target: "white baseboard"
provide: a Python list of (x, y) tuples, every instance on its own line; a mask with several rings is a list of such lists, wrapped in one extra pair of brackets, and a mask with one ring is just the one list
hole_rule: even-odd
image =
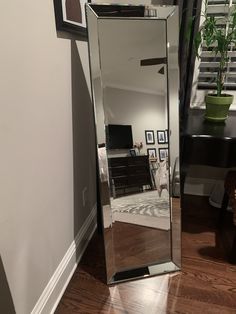
[(39, 299), (31, 313), (32, 314), (53, 314), (70, 280), (73, 275), (76, 268), (90, 240), (93, 235), (97, 225), (97, 221), (96, 216), (97, 206), (95, 205), (91, 212), (84, 223), (77, 235), (75, 239), (70, 246), (56, 270), (48, 283)]
[(204, 196), (208, 196), (210, 195), (212, 191), (214, 186), (219, 180), (203, 178), (199, 179), (200, 178), (186, 178), (186, 179), (184, 187), (184, 193), (186, 194)]

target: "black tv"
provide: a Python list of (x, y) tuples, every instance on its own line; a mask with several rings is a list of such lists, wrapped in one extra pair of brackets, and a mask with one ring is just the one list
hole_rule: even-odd
[(106, 127), (107, 145), (108, 149), (129, 149), (133, 147), (132, 127), (131, 125), (118, 125), (110, 124)]

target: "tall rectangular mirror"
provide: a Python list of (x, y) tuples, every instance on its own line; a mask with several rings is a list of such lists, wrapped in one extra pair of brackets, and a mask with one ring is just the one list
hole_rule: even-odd
[(176, 192), (179, 188), (178, 171), (179, 140), (178, 95), (179, 74), (178, 69), (178, 11), (176, 6), (144, 6), (87, 4), (86, 8), (89, 44), (90, 66), (97, 138), (98, 159), (100, 179), (99, 185), (100, 189), (107, 277), (107, 283), (112, 283), (179, 270), (181, 262), (180, 241), (180, 201)]

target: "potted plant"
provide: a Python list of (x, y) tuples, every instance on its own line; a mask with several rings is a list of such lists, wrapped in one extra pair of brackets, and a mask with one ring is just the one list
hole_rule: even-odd
[[(205, 96), (206, 110), (205, 118), (210, 121), (220, 122), (226, 120), (228, 115), (229, 108), (233, 101), (233, 95), (223, 93), (227, 69), (229, 59), (228, 54), (228, 50), (236, 44), (236, 10), (229, 7), (229, 14), (225, 17), (219, 17), (211, 16), (207, 15), (208, 0), (205, 3), (205, 10), (203, 14), (205, 19), (203, 24), (200, 28), (194, 39), (195, 48), (197, 57), (200, 58), (199, 54), (199, 50), (200, 46), (204, 43), (208, 50), (210, 50), (219, 60), (216, 77), (216, 86), (217, 92), (209, 94)], [(222, 21), (226, 26), (222, 28), (219, 27), (219, 23), (223, 24)]]

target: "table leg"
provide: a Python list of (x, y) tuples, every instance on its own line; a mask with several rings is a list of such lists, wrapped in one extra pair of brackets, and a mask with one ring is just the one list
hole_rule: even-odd
[(220, 210), (218, 219), (217, 223), (217, 227), (218, 229), (222, 229), (225, 218), (227, 208), (229, 201), (229, 197), (227, 192), (225, 190), (224, 194), (221, 207)]

